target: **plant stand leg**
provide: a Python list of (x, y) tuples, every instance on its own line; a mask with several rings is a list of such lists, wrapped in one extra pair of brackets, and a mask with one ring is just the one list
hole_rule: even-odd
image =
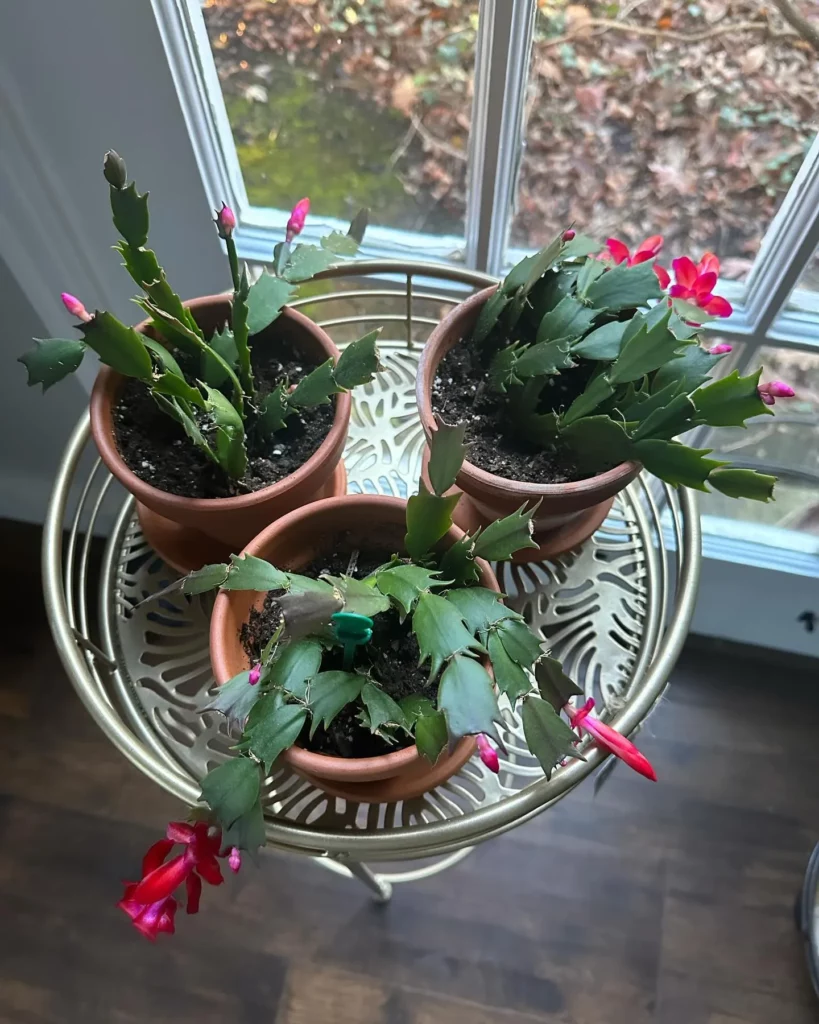
[(365, 863), (338, 859), (348, 871), (372, 892), (379, 903), (387, 903), (392, 897), (392, 884), (378, 876)]

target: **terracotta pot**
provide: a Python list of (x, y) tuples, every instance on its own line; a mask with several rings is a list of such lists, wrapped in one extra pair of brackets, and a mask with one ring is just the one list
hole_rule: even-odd
[[(138, 478), (124, 462), (116, 446), (112, 412), (126, 378), (107, 367), (100, 368), (90, 399), (91, 429), (100, 454), (109, 470), (137, 500), (141, 524), (147, 540), (169, 563), (185, 573), (210, 561), (221, 561), (226, 553), (238, 551), (273, 520), (309, 502), (346, 492), (346, 479), (341, 458), (350, 418), (351, 401), (349, 393), (336, 396), (334, 420), (327, 436), (310, 458), (293, 473), (276, 483), (253, 493), (226, 498), (189, 498), (164, 492)], [(305, 356), (322, 363), (329, 357), (338, 358), (339, 352), (327, 334), (302, 314), (285, 306), (280, 316), (253, 340), (256, 345), (274, 344), (278, 338), (288, 337)], [(185, 303), (207, 335), (224, 325), (230, 314), (230, 302), (224, 295), (193, 299)], [(135, 328), (141, 333), (152, 333), (147, 320)]]
[[(583, 480), (561, 484), (545, 484), (508, 480), (485, 471), (466, 461), (457, 477), (457, 487), (464, 493), (454, 513), (456, 524), (469, 533), (515, 511), (525, 503), (541, 502), (534, 523), (534, 538), (540, 547), (523, 550), (513, 557), (513, 562), (530, 562), (552, 557), (574, 547), (589, 537), (601, 524), (610, 510), (614, 496), (637, 476), (642, 467), (637, 462), (625, 462), (605, 472)], [(424, 431), (428, 441), (435, 426), (431, 397), (433, 383), (440, 361), (452, 347), (471, 335), (481, 309), (498, 286), (492, 286), (472, 296), (452, 310), (432, 332), (422, 351), (416, 385), (417, 402)], [(423, 476), (428, 485), (426, 475), (428, 449), (423, 461)]]
[[(320, 557), (334, 552), (338, 548), (384, 551), (385, 556), (403, 549), (406, 503), (399, 498), (358, 494), (319, 501), (284, 516), (261, 533), (243, 550), (288, 571), (297, 571)], [(415, 745), (380, 756), (365, 758), (344, 758), (311, 752), (299, 746), (292, 747), (281, 756), (292, 768), (331, 794), (368, 802), (376, 802), (412, 799), (437, 786), (459, 770), (475, 750), (475, 740), (469, 736), (460, 741), (451, 754), (444, 752), (434, 766), (420, 755)], [(210, 644), (211, 659), (216, 681), (221, 685), (250, 665), (239, 638), (240, 627), (248, 620), (251, 608), (261, 606), (265, 595), (244, 590), (219, 593), (211, 619)], [(500, 592), (497, 582), (488, 564), (478, 558), (482, 586)], [(442, 542), (445, 547), (462, 537), (462, 531), (453, 526)]]

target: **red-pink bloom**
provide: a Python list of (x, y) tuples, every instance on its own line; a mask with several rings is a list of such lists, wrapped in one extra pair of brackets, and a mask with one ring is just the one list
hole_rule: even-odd
[(724, 298), (713, 294), (713, 289), (717, 284), (719, 272), (719, 260), (713, 253), (707, 252), (697, 265), (687, 255), (674, 260), (672, 264), (677, 282), (668, 290), (671, 297), (687, 300), (711, 315), (722, 317), (730, 316), (733, 310), (731, 304)]
[(772, 381), (767, 383), (758, 385), (758, 393), (763, 402), (769, 406), (773, 406), (777, 398), (789, 398), (795, 396), (795, 391), (791, 386), (781, 381)]
[(640, 774), (651, 780), (656, 782), (656, 773), (648, 760), (636, 747), (633, 743), (616, 730), (590, 715), (595, 703), (591, 697), (581, 708), (576, 709), (568, 702), (564, 707), (573, 728), (583, 729), (593, 736), (596, 743), (613, 753)]
[[(606, 247), (600, 255), (600, 259), (611, 260), (618, 265), (624, 262), (629, 266), (634, 266), (655, 258), (658, 254), (663, 244), (663, 236), (655, 235), (646, 239), (640, 244), (632, 255), (627, 245), (619, 239), (613, 238), (607, 239)], [(666, 269), (660, 265), (655, 263), (654, 268), (655, 273), (662, 288), (667, 288), (670, 282), (670, 278)]]
[(92, 318), (81, 301), (77, 298), (69, 293), (61, 293), (61, 299), (66, 310), (72, 315), (85, 322), (89, 322)]
[(221, 238), (226, 239), (231, 236), (236, 226), (236, 218), (234, 213), (230, 207), (223, 203), (221, 210), (217, 211), (215, 221), (218, 233)]
[[(177, 905), (173, 894), (184, 881), (186, 888), (187, 914), (198, 913), (203, 879), (211, 885), (219, 885), (224, 881), (217, 858), (221, 853), (221, 830), (212, 830), (207, 822), (201, 821), (193, 825), (183, 822), (170, 822), (167, 829), (167, 838), (160, 840), (151, 846), (143, 859), (142, 877), (138, 883), (127, 883), (124, 897), (117, 905), (129, 915), (137, 928), (151, 939), (160, 931), (173, 932), (173, 918)], [(185, 851), (165, 863), (165, 859), (176, 843), (186, 846)]]
[(261, 663), (257, 663), (249, 672), (248, 681), (251, 686), (256, 686), (259, 682), (261, 674)]
[(562, 236), (562, 242), (568, 242), (575, 238), (576, 232), (572, 229), (567, 229)]
[(709, 353), (712, 355), (720, 355), (730, 353), (732, 350), (732, 345), (725, 343), (721, 343), (710, 348)]
[(307, 215), (310, 209), (310, 202), (309, 198), (305, 197), (294, 206), (286, 226), (286, 242), (291, 242), (293, 238), (300, 234), (304, 227)]
[(168, 897), (154, 904), (143, 904), (134, 900), (133, 895), (138, 883), (126, 883), (125, 893), (122, 900), (117, 903), (118, 907), (128, 914), (136, 928), (151, 941), (155, 941), (160, 932), (175, 934), (174, 918), (178, 905), (176, 899), (172, 897)]
[(476, 739), (480, 758), (485, 766), (495, 774), (499, 773), (499, 761), (497, 753), (487, 737), (483, 734), (477, 734)]
[(237, 874), (241, 867), (241, 853), (238, 847), (233, 846), (230, 850), (228, 861), (230, 869)]

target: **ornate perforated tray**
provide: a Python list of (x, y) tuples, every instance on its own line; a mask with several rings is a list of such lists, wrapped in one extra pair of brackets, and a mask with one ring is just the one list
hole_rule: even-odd
[[(140, 605), (176, 576), (144, 542), (129, 499), (98, 462), (88, 468), (93, 447), (85, 418), (70, 440), (55, 488), (44, 538), (44, 583), (51, 624), (64, 664), (82, 700), (114, 743), (149, 776), (188, 803), (197, 802), (199, 778), (227, 754), (231, 739), (221, 716), (197, 712), (213, 680), (209, 665), (207, 630), (212, 597), (173, 596)], [(679, 495), (644, 474), (620, 495), (603, 527), (581, 547), (550, 562), (495, 566), (501, 587), (596, 703), (598, 712), (628, 735), (638, 729), (661, 695), (688, 628), (696, 590), (699, 559), (698, 517), (690, 494)], [(356, 875), (361, 860), (397, 860), (444, 855), (438, 866), (453, 862), (469, 846), (521, 823), (570, 791), (605, 760), (601, 750), (589, 748), (587, 762), (573, 760), (559, 768), (548, 783), (524, 744), (519, 719), (506, 707), (504, 737), (508, 752), (496, 777), (475, 757), (451, 780), (421, 798), (397, 804), (371, 805), (332, 798), (283, 767), (269, 779), (266, 812), (269, 844), (279, 848), (348, 861)], [(413, 396), (419, 350), (434, 323), (466, 294), (491, 282), (486, 276), (432, 265), (378, 262), (328, 272), (340, 288), (318, 282), (315, 295), (295, 303), (326, 328), (340, 346), (376, 325), (384, 328), (380, 345), (387, 372), (356, 393), (345, 459), (350, 491), (409, 496), (417, 486), (423, 441)], [(91, 571), (91, 534), (102, 526), (109, 533), (99, 579)], [(391, 876), (399, 880), (425, 873), (424, 869)]]

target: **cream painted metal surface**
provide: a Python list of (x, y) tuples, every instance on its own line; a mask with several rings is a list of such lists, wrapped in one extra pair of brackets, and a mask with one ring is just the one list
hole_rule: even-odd
[[(220, 717), (197, 711), (213, 682), (208, 660), (207, 631), (211, 596), (173, 597), (135, 607), (175, 576), (144, 543), (132, 507), (100, 463), (85, 468), (92, 445), (85, 417), (69, 442), (55, 487), (44, 535), (43, 574), (48, 613), (58, 649), (73, 685), (102, 730), (146, 775), (187, 803), (196, 803), (201, 775), (227, 755), (230, 738)], [(641, 477), (619, 496), (605, 525), (581, 548), (551, 562), (496, 568), (501, 586), (597, 704), (599, 713), (626, 734), (634, 734), (661, 696), (688, 629), (697, 589), (700, 543), (696, 505), (689, 491), (678, 495), (654, 479)], [(266, 810), (268, 844), (282, 850), (333, 859), (333, 869), (353, 873), (386, 900), (390, 882), (422, 877), (457, 862), (473, 845), (531, 819), (587, 778), (605, 759), (596, 747), (585, 748), (588, 761), (574, 760), (557, 769), (548, 783), (525, 746), (519, 720), (506, 708), (501, 775), (490, 774), (476, 757), (447, 783), (417, 801), (386, 805), (356, 804), (330, 798), (285, 768), (274, 773), (268, 783)], [(382, 355), (387, 371), (356, 395), (345, 458), (350, 490), (408, 496), (417, 485), (423, 440), (415, 409), (414, 384), (419, 349), (434, 324), (464, 295), (463, 285), (476, 290), (491, 280), (487, 276), (440, 266), (379, 261), (338, 268), (326, 276), (338, 280), (338, 291), (321, 281), (315, 296), (296, 303), (343, 344), (374, 326), (382, 326)], [(99, 578), (90, 570), (94, 526), (111, 506), (118, 510), (106, 546)], [(360, 861), (411, 861), (439, 857), (432, 865), (376, 876)], [(660, 529), (660, 516), (667, 507), (671, 531)]]

